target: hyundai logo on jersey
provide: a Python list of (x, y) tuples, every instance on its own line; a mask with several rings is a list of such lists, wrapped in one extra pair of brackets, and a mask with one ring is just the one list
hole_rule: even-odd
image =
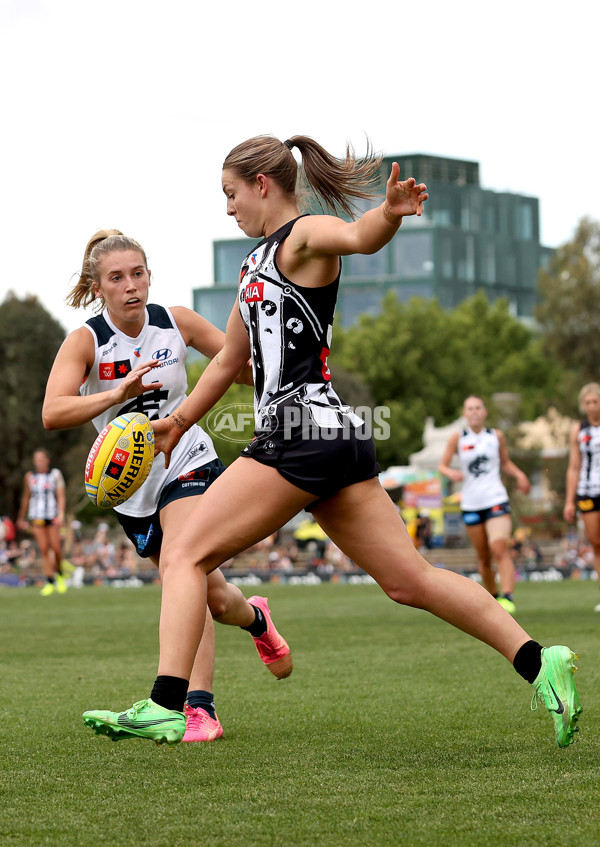
[(171, 357), (172, 351), (168, 348), (164, 348), (156, 351), (152, 354), (152, 359), (159, 361), (165, 361)]

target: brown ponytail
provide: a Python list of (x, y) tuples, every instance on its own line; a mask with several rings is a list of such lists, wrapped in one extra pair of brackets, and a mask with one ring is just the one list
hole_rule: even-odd
[(98, 283), (100, 278), (98, 265), (101, 257), (118, 250), (136, 250), (141, 254), (147, 268), (147, 259), (144, 250), (135, 240), (124, 235), (121, 231), (114, 229), (107, 229), (96, 232), (89, 241), (85, 250), (81, 273), (77, 282), (71, 290), (66, 299), (67, 304), (75, 308), (84, 308), (95, 301), (100, 311), (103, 307), (103, 301), (96, 298), (92, 283)]
[[(226, 158), (222, 168), (233, 171), (246, 182), (253, 182), (260, 172), (275, 179), (285, 193), (296, 196), (304, 181), (312, 188), (326, 209), (335, 212), (340, 210), (353, 218), (357, 208), (350, 198), (360, 198), (367, 199), (376, 196), (375, 187), (379, 180), (379, 172), (382, 156), (375, 155), (369, 141), (366, 156), (358, 160), (352, 147), (347, 144), (345, 160), (336, 158), (310, 137), (302, 135), (295, 135), (283, 142), (271, 136), (256, 136), (235, 147)], [(302, 168), (299, 176), (296, 161), (291, 151), (294, 146), (299, 149), (302, 159)]]

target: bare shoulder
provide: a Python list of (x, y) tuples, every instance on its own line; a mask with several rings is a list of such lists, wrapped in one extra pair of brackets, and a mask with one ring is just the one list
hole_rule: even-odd
[(458, 441), (460, 436), (460, 431), (456, 430), (451, 433), (448, 439), (447, 444), (448, 447), (453, 447), (455, 450), (458, 445)]
[(87, 327), (83, 326), (69, 333), (64, 341), (59, 352), (65, 351), (71, 354), (79, 352), (86, 354), (92, 353), (93, 359), (94, 341), (92, 333)]

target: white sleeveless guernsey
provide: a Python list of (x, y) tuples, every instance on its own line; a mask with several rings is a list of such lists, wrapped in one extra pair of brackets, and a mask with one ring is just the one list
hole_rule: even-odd
[(493, 429), (484, 429), (477, 433), (467, 427), (458, 439), (458, 454), (461, 470), (464, 476), (461, 498), (461, 511), (477, 511), (490, 508), (508, 501), (508, 495), (500, 476), (500, 450), (498, 437)]
[(600, 426), (594, 426), (584, 419), (580, 425), (577, 439), (581, 457), (581, 466), (577, 488), (577, 497), (581, 499), (585, 497), (600, 497)]
[[(135, 367), (137, 363), (153, 359), (161, 362), (160, 366), (146, 375), (145, 381), (162, 382), (162, 388), (148, 391), (137, 397), (111, 407), (93, 420), (94, 427), (99, 431), (118, 415), (130, 412), (142, 412), (152, 420), (166, 417), (176, 409), (186, 397), (187, 381), (185, 366), (187, 346), (169, 309), (151, 304), (146, 307), (145, 325), (137, 338), (131, 338), (116, 328), (106, 312), (87, 321), (85, 325), (95, 339), (95, 360), (89, 375), (80, 388), (80, 395), (90, 395), (111, 389)], [(156, 511), (160, 495), (165, 485), (190, 471), (216, 459), (217, 455), (210, 437), (198, 426), (193, 426), (182, 437), (172, 454), (169, 469), (164, 469), (164, 456), (158, 456), (145, 483), (130, 499), (115, 509), (119, 513), (136, 517), (147, 517)]]
[(38, 520), (54, 520), (58, 515), (58, 506), (56, 494), (57, 490), (65, 487), (64, 479), (60, 470), (55, 468), (46, 473), (39, 473), (31, 472), (28, 477), (28, 485), (30, 496), (28, 507), (28, 517), (29, 521)]

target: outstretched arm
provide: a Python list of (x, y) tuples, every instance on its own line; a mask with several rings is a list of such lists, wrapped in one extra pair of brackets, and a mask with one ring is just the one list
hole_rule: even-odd
[(384, 202), (376, 208), (366, 212), (355, 222), (346, 222), (334, 216), (310, 216), (299, 220), (293, 231), (294, 237), (304, 239), (304, 245), (298, 243), (295, 249), (306, 252), (305, 258), (334, 255), (369, 254), (375, 253), (391, 240), (402, 223), (403, 216), (422, 215), (423, 205), (428, 198), (425, 184), (417, 184), (415, 178), (399, 181), (400, 169), (398, 162), (393, 162), (391, 174), (386, 185), (386, 194)]
[(163, 452), (165, 456), (165, 467), (169, 466), (171, 453), (183, 434), (205, 415), (220, 398), (235, 380), (242, 367), (244, 367), (249, 357), (249, 340), (236, 303), (233, 308), (227, 324), (224, 346), (208, 365), (190, 394), (178, 408), (168, 417), (152, 422), (155, 433), (155, 453)]

